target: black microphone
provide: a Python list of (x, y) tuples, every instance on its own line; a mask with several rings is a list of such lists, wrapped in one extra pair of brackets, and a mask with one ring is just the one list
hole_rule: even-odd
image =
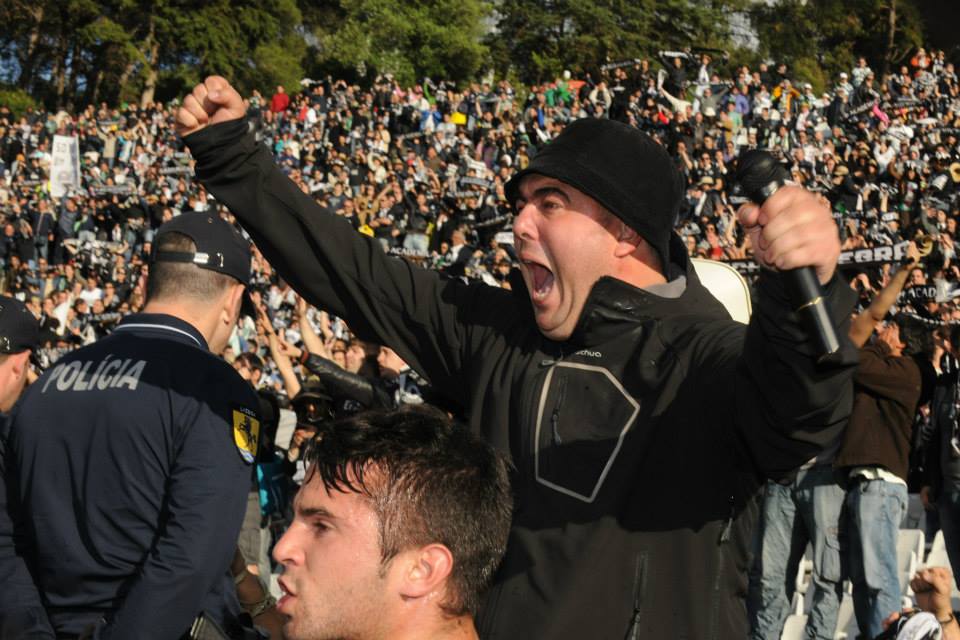
[[(832, 323), (826, 310), (821, 287), (813, 267), (808, 266), (782, 272), (782, 277), (785, 287), (796, 312), (801, 316), (808, 330), (816, 338), (818, 351), (821, 358), (839, 350), (839, 342)], [(786, 184), (789, 175), (784, 167), (768, 152), (757, 150), (746, 151), (740, 156), (735, 178), (739, 193), (760, 206), (780, 188)]]

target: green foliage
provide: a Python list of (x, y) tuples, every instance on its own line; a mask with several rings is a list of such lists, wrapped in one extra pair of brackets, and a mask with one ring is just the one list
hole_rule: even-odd
[[(278, 83), (295, 92), (300, 78), (327, 74), (359, 80), (390, 72), (404, 84), (418, 82), (425, 76), (465, 82), (488, 70), (528, 84), (550, 80), (567, 68), (575, 74), (596, 73), (604, 62), (655, 55), (658, 50), (691, 47), (730, 49), (730, 16), (733, 11), (748, 11), (759, 35), (761, 51), (733, 55), (737, 61), (777, 60), (789, 62), (798, 78), (822, 88), (863, 54), (877, 72), (903, 61), (925, 37), (925, 23), (937, 16), (923, 0), (539, 0), (203, 0), (3, 0), (0, 9), (0, 82), (7, 82), (51, 108), (72, 103), (165, 100), (182, 94), (208, 74), (224, 74), (245, 94), (255, 88), (269, 94)], [(896, 16), (892, 41), (888, 21), (892, 9)]]
[(305, 13), (312, 22), (307, 25), (317, 40), (316, 54), (318, 71), (336, 72), (351, 71), (357, 76), (391, 73), (404, 83), (415, 83), (425, 76), (442, 77), (458, 81), (472, 78), (482, 66), (487, 48), (480, 42), (484, 27), (484, 20), (491, 7), (483, 0), (420, 0), (416, 2), (396, 2), (392, 0), (339, 0), (338, 2), (312, 3), (326, 5), (323, 11), (316, 7)]
[(8, 78), (52, 107), (73, 100), (79, 102), (132, 100), (149, 99), (156, 88), (161, 99), (184, 93), (191, 84), (214, 72), (229, 77), (245, 93), (254, 88), (268, 89), (281, 83), (296, 84), (303, 75), (301, 62), (307, 49), (298, 31), (303, 20), (296, 0), (211, 0), (200, 3), (184, 0), (10, 0), (0, 4), (0, 22), (16, 26), (0, 33), (0, 52), (6, 52), (20, 75)]
[(563, 68), (577, 73), (595, 71), (605, 62), (653, 55), (659, 50), (693, 46), (722, 48), (729, 44), (729, 13), (744, 6), (742, 0), (572, 0), (500, 0), (496, 6), (498, 20), (496, 30), (487, 37), (495, 68), (506, 75), (512, 68), (524, 81), (537, 82), (551, 79)]
[[(763, 53), (778, 62), (782, 61), (802, 70), (802, 76), (816, 86), (818, 77), (825, 83), (842, 71), (849, 71), (859, 56), (864, 56), (875, 71), (882, 72), (884, 68), (901, 62), (923, 39), (923, 27), (918, 6), (920, 0), (780, 0), (772, 5), (757, 3), (751, 11), (751, 16), (758, 33)], [(889, 46), (889, 18), (891, 9), (895, 10), (895, 25), (893, 47)]]
[(832, 88), (830, 78), (824, 70), (817, 59), (812, 56), (803, 56), (793, 60), (792, 69), (792, 75), (798, 81), (810, 83), (815, 94), (819, 95), (824, 91)]
[(13, 114), (18, 118), (30, 109), (34, 109), (38, 106), (36, 101), (26, 92), (21, 89), (4, 85), (0, 85), (0, 105), (8, 107)]

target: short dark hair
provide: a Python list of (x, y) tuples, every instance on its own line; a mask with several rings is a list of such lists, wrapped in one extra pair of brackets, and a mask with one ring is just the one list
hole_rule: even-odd
[(926, 326), (923, 322), (899, 313), (893, 320), (898, 324), (901, 342), (905, 345), (903, 351), (904, 355), (928, 358), (932, 355), (934, 346), (932, 329)]
[(502, 457), (465, 426), (454, 422), (438, 409), (424, 405), (413, 405), (394, 410), (370, 411), (324, 425), (311, 444), (305, 459), (329, 491), (350, 491), (367, 496), (378, 519), (383, 566), (403, 550), (438, 542), (450, 550), (454, 563), (447, 585), (447, 597), (441, 606), (448, 615), (476, 614), (482, 592), (488, 587), (505, 551), (512, 513), (512, 500), (506, 463)]
[[(240, 282), (231, 276), (189, 263), (165, 262), (151, 262), (147, 281), (146, 294), (147, 302), (158, 299), (187, 298), (197, 301), (210, 301), (222, 294), (229, 287)], [(191, 238), (178, 232), (170, 231), (158, 236), (154, 242), (154, 251), (177, 252), (194, 252), (198, 249)]]
[(260, 357), (253, 353), (240, 353), (235, 359), (233, 364), (238, 365), (245, 366), (251, 369), (263, 372), (265, 368), (264, 362)]

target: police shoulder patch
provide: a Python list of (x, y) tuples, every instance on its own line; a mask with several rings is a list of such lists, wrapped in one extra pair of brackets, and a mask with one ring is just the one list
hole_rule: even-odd
[(258, 449), (260, 422), (255, 413), (250, 409), (243, 407), (236, 407), (232, 411), (233, 434), (235, 443), (241, 456), (246, 463), (251, 464), (255, 461)]

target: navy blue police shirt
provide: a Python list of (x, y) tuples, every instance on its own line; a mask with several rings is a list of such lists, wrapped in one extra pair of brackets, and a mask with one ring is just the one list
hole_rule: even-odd
[[(41, 606), (55, 634), (77, 635), (99, 620), (95, 638), (179, 638), (201, 612), (229, 629), (240, 611), (229, 569), (241, 527), (259, 434), (255, 391), (227, 363), (209, 353), (205, 339), (192, 325), (169, 315), (139, 314), (126, 317), (109, 337), (64, 356), (25, 391), (1, 436), (7, 506), (0, 520), (0, 575), (17, 579), (17, 595), (0, 596), (0, 616), (35, 622), (38, 633), (47, 622), (36, 611)], [(36, 592), (22, 586), (26, 570), (32, 577)]]

